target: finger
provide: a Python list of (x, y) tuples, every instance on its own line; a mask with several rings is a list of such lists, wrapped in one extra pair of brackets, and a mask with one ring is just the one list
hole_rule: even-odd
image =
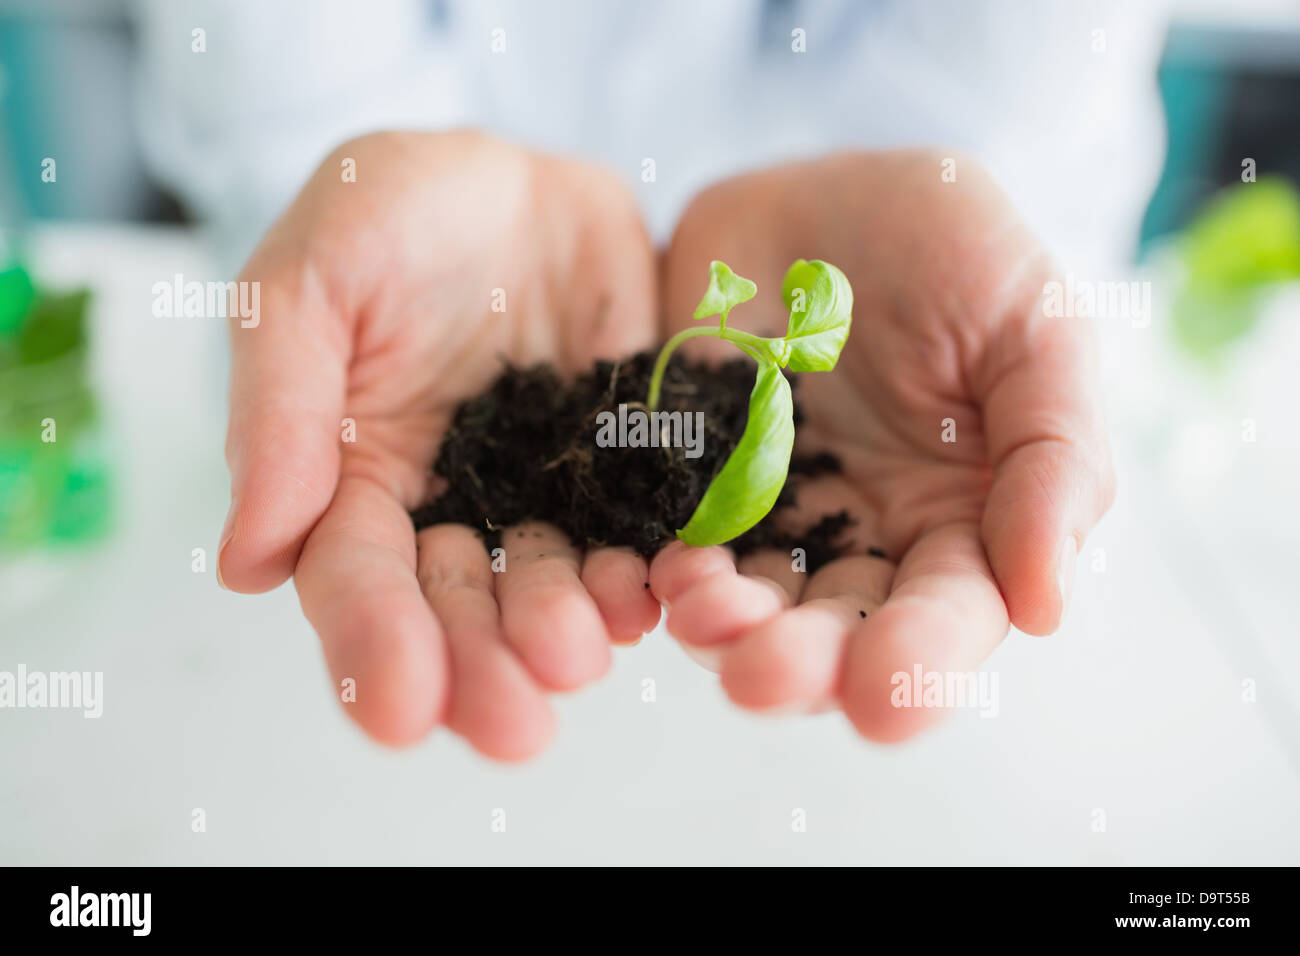
[(896, 573), (890, 595), (879, 609), (858, 622), (849, 640), (840, 693), (845, 713), (860, 733), (873, 740), (894, 741), (911, 736), (940, 717), (942, 709), (915, 708), (893, 693), (900, 680), (896, 675), (965, 674), (975, 669), (1008, 632), (1009, 619), (973, 524), (950, 524), (927, 532), (909, 549)]
[(804, 712), (825, 707), (836, 695), (843, 654), (849, 634), (883, 602), (892, 582), (893, 568), (888, 562), (868, 556), (851, 556), (832, 562), (811, 577), (801, 605), (772, 618), (752, 629), (725, 651), (720, 672), (723, 687), (735, 704), (762, 711)]
[(1097, 399), (1093, 333), (1087, 320), (1047, 318), (1035, 313), (1011, 324), (993, 348), (988, 383), (981, 392), (989, 458), (995, 472), (983, 517), (982, 532), (992, 569), (1004, 595), (1013, 625), (1030, 634), (1047, 634), (1057, 629), (1069, 597), (1077, 554), (1086, 535), (1109, 507), (1114, 497), (1114, 478)]
[(494, 589), (490, 558), (477, 534), (465, 526), (439, 525), (422, 530), (417, 536), (418, 576), (421, 587), (445, 633), (451, 664), (451, 688), (447, 719), (449, 728), (466, 738), (479, 752), (497, 760), (521, 760), (535, 755), (545, 747), (554, 733), (554, 716), (540, 689), (504, 640)]
[(241, 282), (257, 283), (259, 308), (253, 319), (232, 318), (232, 362), (226, 455), (231, 474), (231, 504), (220, 540), (217, 563), (218, 580), (224, 587), (243, 592), (263, 592), (281, 584), (292, 572), (306, 537), (333, 497), (339, 473), (339, 440), (348, 350), (342, 324), (311, 271), (300, 264), (280, 265), (275, 251), (258, 252), (241, 275)]
[(704, 547), (693, 547), (679, 541), (673, 541), (662, 549), (651, 562), (649, 578), (652, 592), (663, 604), (670, 605), (690, 587), (699, 581), (714, 574), (735, 572), (735, 561), (729, 550), (720, 546)]
[[(729, 549), (719, 546), (701, 548), (689, 546), (679, 541), (673, 541), (662, 549), (650, 564), (651, 590), (666, 609), (671, 620), (672, 606), (689, 588), (714, 575), (734, 576), (736, 567), (734, 558)], [(716, 648), (679, 642), (688, 655), (703, 667), (716, 672), (721, 664)], [(665, 622), (670, 635), (672, 635), (671, 624)]]
[(812, 576), (805, 590), (804, 600), (832, 599), (839, 601), (846, 612), (865, 618), (871, 610), (883, 603), (889, 595), (896, 572), (895, 566), (887, 560), (875, 556), (858, 554), (846, 556), (829, 563)]
[(621, 644), (634, 643), (656, 626), (661, 616), (661, 607), (650, 590), (648, 565), (644, 558), (628, 548), (599, 548), (589, 552), (582, 563), (581, 580), (600, 612), (612, 641)]
[(741, 557), (738, 562), (738, 570), (747, 577), (764, 579), (771, 582), (784, 593), (787, 605), (791, 606), (798, 603), (808, 576), (805, 571), (795, 570), (794, 562), (788, 553), (769, 549), (764, 549)]
[(419, 587), (416, 577), (414, 535), (408, 514), (390, 494), (367, 479), (344, 478), (333, 501), (304, 544), (294, 579), (304, 613), (320, 636), (326, 660), (337, 686), (350, 679), (356, 700), (346, 704), (349, 713), (374, 739), (399, 746), (421, 739), (439, 720), (447, 698), (447, 661), (443, 635)]
[(535, 678), (545, 687), (557, 690), (572, 690), (604, 674), (611, 663), (609, 639), (601, 614), (579, 578), (579, 555), (563, 533), (551, 526), (533, 521), (507, 530), (502, 537), (507, 569), (495, 576), (496, 593), (507, 640)]
[(728, 642), (780, 612), (787, 602), (785, 592), (775, 583), (744, 577), (733, 571), (725, 571), (707, 576), (685, 590), (671, 606), (665, 623), (669, 633), (684, 643), (703, 647), (714, 646)]

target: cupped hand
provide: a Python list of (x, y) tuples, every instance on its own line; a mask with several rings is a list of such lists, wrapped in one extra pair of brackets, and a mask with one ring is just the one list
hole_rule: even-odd
[(567, 373), (653, 345), (659, 339), (655, 258), (632, 197), (615, 178), (599, 169), (511, 147), (475, 133), (384, 133), (349, 142), (328, 157), (254, 253), (240, 280), (261, 283), (257, 324), (232, 321), (233, 359), (227, 456), (232, 475), (232, 502), (217, 560), (223, 586), (242, 592), (264, 592), (293, 576), (305, 615), (319, 634), (337, 692), (359, 724), (378, 740), (399, 745), (419, 739), (441, 721), (490, 757), (528, 757), (547, 743), (554, 722), (543, 691), (576, 688), (607, 670), (610, 640), (634, 640), (656, 623), (660, 607), (645, 589), (647, 564), (631, 552), (609, 549), (582, 555), (555, 529), (542, 525), (506, 530), (506, 573), (495, 575), (481, 539), (466, 527), (444, 525), (415, 534), (408, 512), (427, 497), (430, 463), (458, 402), (480, 391), (500, 372), (503, 357), (517, 363), (551, 362)]
[[(669, 607), (668, 630), (697, 655), (712, 658), (731, 699), (752, 710), (806, 711), (840, 707), (862, 735), (879, 740), (904, 739), (935, 719), (937, 710), (893, 706), (894, 674), (964, 673), (975, 669), (1013, 625), (1033, 635), (1055, 631), (1064, 612), (1081, 541), (1112, 501), (1114, 484), (1096, 395), (1093, 334), (1087, 320), (1049, 317), (1039, 302), (1054, 267), (1006, 199), (970, 160), (958, 159), (956, 182), (943, 181), (944, 158), (927, 152), (840, 155), (743, 176), (711, 188), (694, 201), (678, 226), (665, 266), (666, 335), (688, 324), (713, 258), (758, 282), (758, 297), (733, 312), (731, 325), (764, 335), (783, 334), (788, 318), (778, 295), (786, 268), (797, 258), (824, 259), (845, 271), (855, 295), (851, 335), (834, 372), (802, 375), (796, 395), (805, 412), (795, 451), (831, 450), (843, 462), (843, 474), (814, 480), (800, 492), (803, 521), (846, 508), (855, 520), (845, 555), (812, 574), (798, 572), (790, 554), (763, 552), (736, 562), (725, 548), (669, 547), (651, 563), (651, 588)], [(722, 345), (697, 339), (697, 350)]]

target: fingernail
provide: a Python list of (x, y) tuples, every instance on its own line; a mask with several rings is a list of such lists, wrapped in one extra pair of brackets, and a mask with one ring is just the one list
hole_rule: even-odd
[(221, 565), (222, 558), (225, 548), (233, 536), (233, 527), (236, 510), (236, 503), (233, 497), (223, 526), (219, 542), (216, 564), (216, 574), (217, 582), (221, 588), (228, 590), (222, 578)]
[(1077, 543), (1073, 535), (1068, 535), (1062, 544), (1059, 557), (1057, 573), (1057, 580), (1061, 603), (1061, 615), (1064, 616), (1070, 596), (1075, 575), (1075, 570), (1077, 558)]

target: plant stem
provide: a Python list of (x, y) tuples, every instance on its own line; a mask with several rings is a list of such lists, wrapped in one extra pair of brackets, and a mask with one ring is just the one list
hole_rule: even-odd
[(652, 372), (647, 404), (651, 412), (658, 409), (662, 380), (672, 353), (683, 342), (689, 339), (704, 336), (718, 337), (738, 345), (758, 361), (764, 361), (766, 356), (770, 356), (769, 340), (738, 330), (721, 327), (703, 326), (684, 329), (669, 339), (660, 352)]

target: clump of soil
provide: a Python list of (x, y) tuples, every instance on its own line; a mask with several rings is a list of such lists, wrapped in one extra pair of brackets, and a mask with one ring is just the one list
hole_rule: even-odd
[[(703, 412), (705, 428), (700, 457), (687, 458), (683, 447), (598, 447), (598, 413), (617, 410), (620, 403), (643, 410), (656, 353), (643, 351), (619, 363), (603, 361), (572, 383), (564, 383), (549, 364), (523, 368), (509, 366), (487, 391), (460, 404), (432, 467), (448, 486), (436, 500), (411, 514), (417, 529), (440, 523), (462, 523), (481, 530), (490, 549), (498, 545), (502, 528), (529, 519), (550, 521), (582, 546), (628, 545), (649, 559), (682, 528), (744, 431), (755, 374), (753, 361), (737, 359), (718, 365), (691, 362), (677, 355), (670, 361), (662, 385), (660, 406), (662, 411)], [(799, 534), (778, 529), (780, 515), (793, 505), (800, 480), (841, 470), (835, 455), (793, 456), (787, 481), (773, 510), (756, 526), (727, 545), (740, 555), (764, 548), (805, 549), (809, 573), (839, 554), (834, 541), (852, 521), (845, 511), (826, 516)], [(795, 425), (801, 421), (796, 388)]]

